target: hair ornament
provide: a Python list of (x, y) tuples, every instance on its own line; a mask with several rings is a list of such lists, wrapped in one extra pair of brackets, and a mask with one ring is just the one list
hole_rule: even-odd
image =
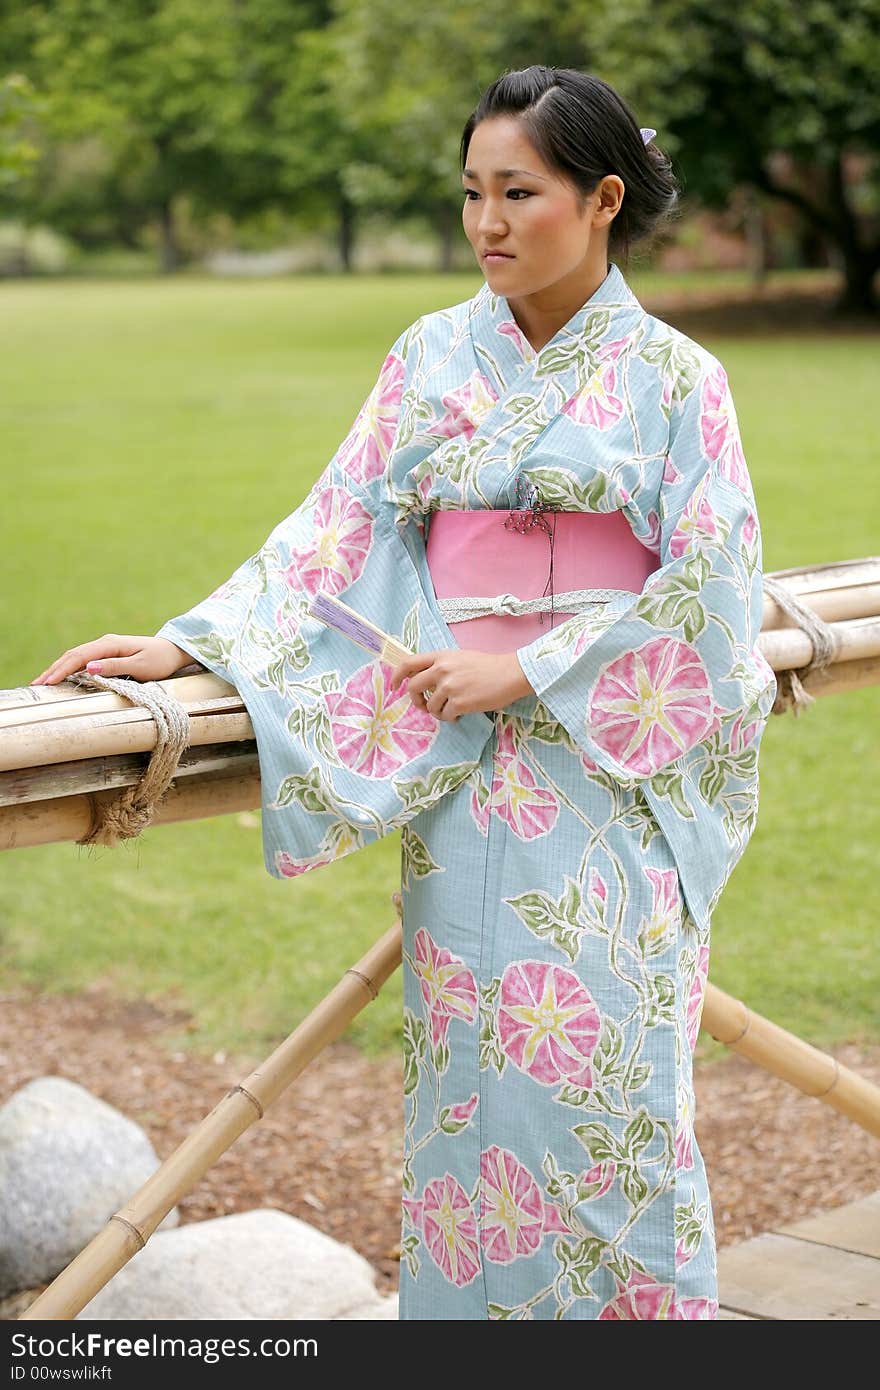
[(640, 133), (643, 139), (644, 144), (647, 145), (650, 141), (657, 133), (656, 129), (648, 128), (640, 128)]

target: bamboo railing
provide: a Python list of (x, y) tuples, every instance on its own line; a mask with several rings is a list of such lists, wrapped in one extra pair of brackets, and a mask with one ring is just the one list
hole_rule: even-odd
[[(0, 692), (0, 850), (82, 838), (121, 788), (138, 783), (157, 735), (153, 716), (113, 692), (90, 693), (68, 682), (55, 686), (28, 686)], [(190, 718), (190, 743), (180, 760), (169, 790), (153, 818), (155, 824), (227, 814), (261, 806), (259, 765), (253, 728), (242, 698), (230, 684), (194, 665), (171, 679), (157, 683), (185, 706)], [(809, 696), (818, 697), (880, 683), (880, 556), (777, 572), (767, 576), (785, 584), (786, 589), (828, 625), (836, 652), (830, 665), (807, 675), (801, 684)], [(759, 648), (776, 673), (804, 667), (812, 657), (812, 642), (772, 597), (766, 596)]]

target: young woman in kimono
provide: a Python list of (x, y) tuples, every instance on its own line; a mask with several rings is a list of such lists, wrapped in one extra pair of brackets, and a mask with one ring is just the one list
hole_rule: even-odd
[[(464, 227), (486, 281), (470, 300), (422, 316), (397, 337), (348, 436), (302, 502), (216, 592), (147, 639), (109, 635), (66, 653), (38, 679), (53, 682), (94, 660), (105, 673), (160, 679), (194, 658), (239, 688), (254, 723), (261, 763), (265, 868), (275, 877), (297, 877), (400, 828), (404, 959), (404, 1148), (400, 1317), (408, 1320), (716, 1318), (716, 1256), (710, 1191), (694, 1128), (693, 1058), (708, 967), (711, 912), (756, 823), (759, 742), (775, 696), (775, 676), (756, 645), (762, 618), (761, 541), (755, 503), (725, 369), (709, 351), (644, 309), (609, 256), (655, 232), (676, 201), (669, 164), (617, 94), (597, 77), (538, 66), (501, 76), (484, 94), (462, 135)], [(335, 595), (416, 654), (393, 668), (308, 613), (316, 590)]]

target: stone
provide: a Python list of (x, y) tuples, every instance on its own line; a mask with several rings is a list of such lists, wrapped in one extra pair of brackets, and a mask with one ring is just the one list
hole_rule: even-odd
[(167, 1232), (158, 1232), (79, 1313), (78, 1320), (283, 1320), (397, 1318), (397, 1299), (378, 1294), (373, 1267), (355, 1249), (326, 1235), (300, 1219), (276, 1209), (264, 1208), (188, 1224)]
[[(141, 1127), (78, 1084), (54, 1075), (36, 1079), (15, 1092), (0, 1109), (0, 1297), (50, 1281), (75, 1257), (156, 1170), (160, 1162), (149, 1139)], [(158, 1229), (174, 1227), (180, 1218), (173, 1209)]]

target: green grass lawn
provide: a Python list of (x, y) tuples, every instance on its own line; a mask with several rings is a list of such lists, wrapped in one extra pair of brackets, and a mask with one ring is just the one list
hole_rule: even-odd
[[(0, 430), (6, 474), (0, 594), (0, 688), (26, 683), (65, 648), (109, 630), (150, 633), (206, 595), (297, 505), (346, 432), (392, 341), (417, 314), (470, 297), (480, 283), (475, 276), (399, 276), (222, 282), (194, 277), (174, 281), (14, 283), (0, 289), (4, 327)], [(259, 825), (231, 817), (153, 829), (114, 850), (55, 845), (0, 855), (0, 949), (7, 985), (23, 979), (54, 991), (108, 980), (123, 994), (170, 997), (194, 1011), (198, 1027), (173, 1042), (265, 1048), (300, 1019), (394, 918), (390, 897), (398, 882), (399, 835), (295, 881), (274, 881), (263, 870)], [(763, 743), (760, 823), (713, 916), (712, 981), (818, 1045), (880, 1037), (876, 885), (880, 834), (880, 689), (820, 700), (801, 718), (772, 718)], [(880, 461), (876, 401), (877, 339), (792, 335), (703, 339), (729, 372), (762, 520), (766, 570), (877, 553)], [(401, 998), (399, 974), (353, 1025), (350, 1036), (370, 1052), (398, 1046)], [(652, 277), (632, 275), (632, 286), (650, 309)], [(702, 1036), (699, 1056), (713, 1058), (725, 1050)]]

